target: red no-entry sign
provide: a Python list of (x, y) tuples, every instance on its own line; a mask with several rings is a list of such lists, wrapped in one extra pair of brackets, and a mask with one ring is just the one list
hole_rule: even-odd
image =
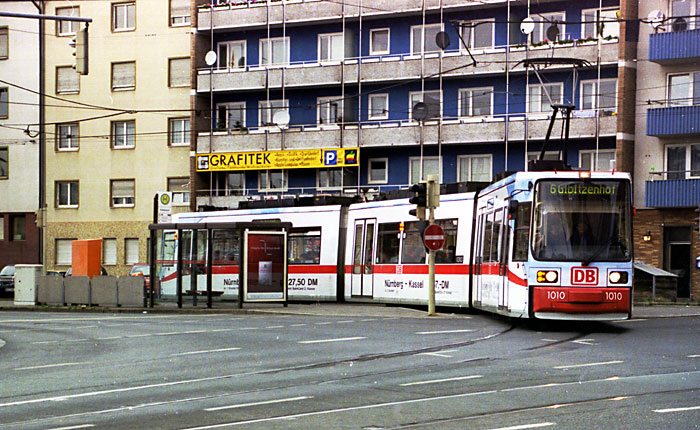
[(442, 248), (445, 241), (445, 237), (443, 229), (439, 225), (431, 224), (425, 229), (424, 234), (424, 244), (429, 250), (436, 251)]

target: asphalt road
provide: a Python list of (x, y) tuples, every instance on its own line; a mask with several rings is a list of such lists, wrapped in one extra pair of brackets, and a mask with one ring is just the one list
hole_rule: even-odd
[(19, 313), (0, 313), (0, 429), (205, 429), (228, 428), (301, 429), (531, 429), (693, 429), (700, 428), (700, 317), (635, 320), (612, 324), (569, 324), (527, 325), (478, 314), (463, 318), (406, 318), (256, 315), (142, 315)]

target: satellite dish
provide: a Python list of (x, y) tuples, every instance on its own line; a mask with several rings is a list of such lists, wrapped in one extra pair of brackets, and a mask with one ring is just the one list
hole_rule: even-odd
[(559, 26), (558, 27), (559, 22), (556, 20), (554, 20), (551, 25), (547, 28), (546, 32), (546, 36), (549, 41), (556, 41), (560, 33)]
[(205, 56), (205, 62), (208, 66), (212, 66), (216, 63), (217, 59), (217, 55), (215, 51), (208, 51)]
[(529, 35), (533, 32), (535, 28), (535, 24), (533, 18), (529, 17), (526, 17), (521, 23), (520, 27), (521, 33), (526, 34), (524, 35)]
[(412, 115), (413, 119), (420, 122), (426, 119), (428, 115), (428, 105), (422, 102), (418, 102), (413, 106), (412, 111)]
[(441, 31), (436, 34), (436, 42), (437, 46), (442, 50), (445, 50), (450, 44), (450, 40), (448, 35), (445, 31)]
[(287, 128), (288, 125), (290, 121), (290, 116), (287, 110), (281, 110), (274, 113), (272, 120), (274, 124), (281, 128)]
[(659, 10), (653, 10), (648, 14), (647, 19), (648, 23), (656, 30), (663, 22), (664, 18), (664, 14)]
[(687, 30), (688, 26), (688, 25), (687, 21), (683, 18), (679, 17), (679, 18), (675, 19), (672, 25), (672, 30), (675, 32), (683, 31)]

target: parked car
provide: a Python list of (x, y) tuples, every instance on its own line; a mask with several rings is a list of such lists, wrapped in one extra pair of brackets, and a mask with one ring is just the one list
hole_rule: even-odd
[(133, 265), (128, 274), (128, 276), (143, 276), (146, 286), (150, 288), (150, 265), (142, 263), (138, 263)]
[(14, 292), (14, 285), (15, 265), (6, 265), (0, 272), (0, 291), (5, 292)]

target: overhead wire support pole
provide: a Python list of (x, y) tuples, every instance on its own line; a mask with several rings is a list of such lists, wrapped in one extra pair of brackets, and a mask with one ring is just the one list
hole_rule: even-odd
[(36, 19), (46, 20), (67, 21), (81, 22), (90, 23), (93, 21), (92, 18), (80, 17), (60, 16), (56, 15), (32, 14), (22, 13), (6, 12), (0, 12), (0, 16), (9, 17), (21, 18)]

